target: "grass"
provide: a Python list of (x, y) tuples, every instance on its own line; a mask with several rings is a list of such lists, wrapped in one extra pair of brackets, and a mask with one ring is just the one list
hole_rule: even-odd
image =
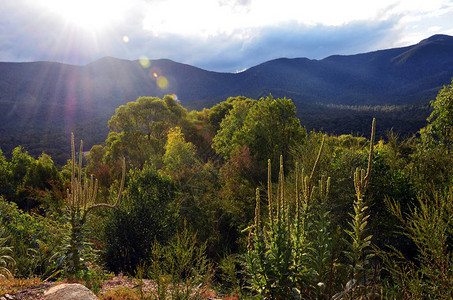
[(40, 278), (36, 277), (35, 278), (21, 279), (14, 278), (8, 279), (0, 279), (0, 295), (9, 294), (13, 294), (25, 289), (34, 287), (39, 286), (43, 284), (43, 282)]

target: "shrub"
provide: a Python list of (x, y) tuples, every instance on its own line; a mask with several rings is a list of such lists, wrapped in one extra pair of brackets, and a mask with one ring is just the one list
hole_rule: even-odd
[(0, 224), (0, 279), (11, 278), (13, 277), (13, 272), (12, 272), (15, 264), (15, 260), (10, 256), (12, 252), (12, 248), (7, 246), (6, 247), (6, 243), (10, 237), (6, 235), (6, 232), (1, 223)]
[(11, 203), (6, 201), (0, 197), (0, 222), (8, 233), (9, 238), (8, 243), (12, 250), (11, 257), (15, 258), (15, 275), (19, 277), (28, 277), (35, 275), (46, 278), (59, 270), (55, 259), (61, 254), (60, 247), (65, 236), (67, 236), (69, 229), (65, 224), (65, 220), (58, 216), (52, 215), (45, 217), (32, 213), (26, 213), (19, 209), (15, 203)]
[(392, 251), (379, 251), (380, 256), (383, 260), (385, 267), (389, 272), (393, 281), (396, 285), (396, 289), (387, 289), (387, 293), (392, 293), (391, 297), (406, 299), (412, 298), (419, 299), (451, 299), (453, 295), (453, 255), (450, 247), (453, 234), (453, 220), (450, 215), (453, 210), (453, 186), (447, 192), (434, 192), (432, 197), (423, 196), (419, 197), (419, 205), (406, 215), (402, 213), (401, 206), (395, 202), (388, 201), (389, 210), (401, 221), (402, 234), (411, 239), (417, 247), (418, 253), (415, 259), (410, 260), (394, 247)]
[(156, 282), (157, 286), (156, 290), (158, 299), (165, 299), (165, 295), (169, 295), (171, 299), (204, 299), (204, 295), (209, 289), (211, 283), (212, 271), (212, 267), (206, 256), (206, 243), (198, 243), (196, 234), (192, 232), (185, 226), (183, 231), (177, 233), (167, 246), (162, 247), (157, 242), (153, 246), (153, 256), (151, 265), (149, 269), (150, 277)]
[(104, 259), (109, 269), (115, 272), (124, 271), (132, 275), (139, 264), (150, 259), (152, 246), (155, 241), (166, 244), (174, 232), (177, 219), (177, 210), (174, 204), (177, 190), (175, 184), (170, 177), (159, 173), (147, 165), (143, 170), (130, 171), (130, 179), (125, 199), (118, 209), (112, 211), (105, 223), (104, 240), (105, 246)]

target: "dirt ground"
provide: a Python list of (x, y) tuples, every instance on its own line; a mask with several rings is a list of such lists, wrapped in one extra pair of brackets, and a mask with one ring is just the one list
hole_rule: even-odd
[[(44, 293), (52, 287), (61, 283), (57, 282), (43, 282), (42, 284), (34, 287), (29, 287), (12, 294), (8, 294), (0, 296), (0, 300), (15, 300), (44, 299)], [(112, 290), (114, 290), (120, 287), (127, 287), (133, 289), (139, 286), (130, 278), (120, 275), (112, 278), (104, 282), (100, 295), (103, 295)], [(145, 292), (150, 291), (153, 287), (151, 280), (143, 280), (143, 288)]]
[[(56, 285), (61, 284), (61, 282), (42, 282), (41, 284), (33, 287), (25, 288), (17, 292), (0, 296), (0, 300), (28, 300), (32, 299), (43, 300), (44, 298), (44, 293), (52, 287)], [(108, 280), (104, 281), (102, 288), (98, 296), (101, 297), (110, 291), (116, 289), (120, 287), (126, 287), (132, 289), (138, 289), (139, 287), (136, 280), (122, 275), (118, 275)], [(145, 294), (151, 292), (155, 287), (151, 280), (144, 279), (142, 288)]]

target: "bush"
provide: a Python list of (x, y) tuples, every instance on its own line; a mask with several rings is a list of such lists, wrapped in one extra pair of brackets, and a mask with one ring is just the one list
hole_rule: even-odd
[(11, 278), (13, 277), (12, 271), (15, 264), (15, 260), (9, 255), (12, 253), (12, 248), (5, 245), (8, 240), (11, 237), (7, 236), (6, 237), (6, 232), (1, 223), (0, 224), (0, 279)]
[(390, 272), (393, 282), (397, 284), (396, 292), (388, 288), (388, 292), (396, 293), (390, 296), (402, 299), (451, 299), (453, 295), (453, 254), (450, 248), (453, 235), (453, 220), (450, 215), (453, 210), (453, 187), (444, 193), (434, 192), (434, 197), (419, 197), (419, 207), (413, 209), (409, 214), (403, 214), (399, 203), (388, 202), (390, 210), (402, 223), (403, 235), (411, 239), (416, 246), (418, 254), (412, 261), (396, 249), (385, 252), (380, 250), (380, 255), (383, 260), (385, 268)]
[(16, 260), (15, 275), (21, 277), (29, 277), (33, 275), (37, 275), (43, 277), (49, 276), (58, 270), (58, 266), (56, 258), (61, 255), (61, 246), (64, 239), (67, 236), (69, 228), (65, 225), (65, 221), (58, 217), (52, 215), (48, 217), (43, 217), (33, 213), (26, 213), (20, 210), (15, 203), (9, 203), (0, 197), (0, 221), (9, 235), (8, 243), (12, 248), (11, 256)]
[(121, 205), (111, 213), (106, 221), (104, 229), (104, 237), (105, 249), (104, 258), (108, 268), (115, 272), (123, 271), (133, 274), (139, 264), (143, 261), (147, 261), (151, 256), (151, 250), (154, 240), (165, 244), (173, 234), (177, 220), (177, 210), (173, 201), (176, 196), (176, 186), (170, 177), (161, 174), (148, 166), (141, 170), (131, 171), (129, 184), (126, 197)]
[(212, 267), (206, 256), (206, 243), (198, 243), (196, 234), (192, 232), (185, 226), (184, 230), (176, 234), (166, 247), (155, 242), (152, 249), (153, 255), (151, 264), (149, 268), (149, 274), (156, 284), (156, 298), (161, 299), (165, 299), (165, 295), (169, 295), (171, 299), (204, 299), (204, 295), (208, 290), (211, 282), (212, 272)]

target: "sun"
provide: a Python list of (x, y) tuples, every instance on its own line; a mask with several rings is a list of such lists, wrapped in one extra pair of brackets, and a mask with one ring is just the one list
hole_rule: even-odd
[(96, 32), (100, 32), (108, 27), (121, 20), (127, 7), (126, 5), (127, 1), (117, 0), (39, 0), (39, 2), (45, 9), (61, 18), (68, 23), (89, 31)]

